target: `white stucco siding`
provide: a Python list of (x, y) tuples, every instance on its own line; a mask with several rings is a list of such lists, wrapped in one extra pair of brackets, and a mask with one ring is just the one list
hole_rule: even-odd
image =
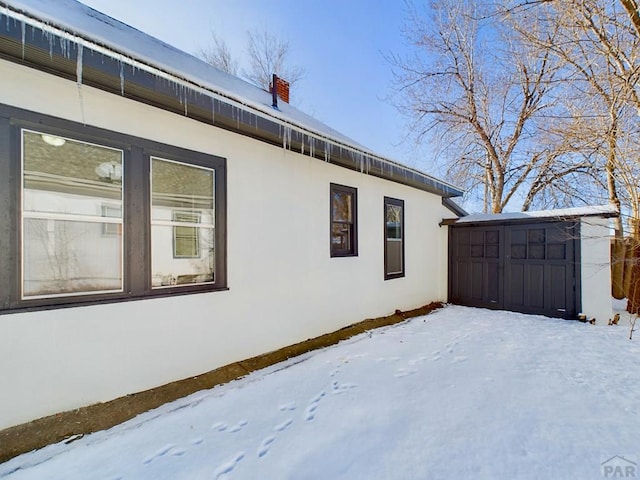
[(581, 282), (582, 312), (590, 319), (595, 317), (598, 325), (607, 325), (608, 320), (612, 318), (611, 275), (610, 262), (610, 243), (611, 239), (608, 219), (597, 217), (586, 217), (581, 219)]
[[(364, 319), (417, 307), (431, 301), (446, 301), (447, 230), (437, 224), (450, 213), (441, 204), (441, 197), (314, 159), (87, 87), (81, 86), (82, 102), (75, 83), (0, 60), (0, 102), (64, 119), (227, 158), (228, 291), (99, 305), (0, 315), (0, 412), (0, 429), (46, 415), (103, 401), (211, 370), (217, 367), (320, 335)], [(329, 257), (329, 184), (333, 182), (358, 189), (358, 257)], [(384, 281), (383, 196), (405, 200), (405, 278)]]

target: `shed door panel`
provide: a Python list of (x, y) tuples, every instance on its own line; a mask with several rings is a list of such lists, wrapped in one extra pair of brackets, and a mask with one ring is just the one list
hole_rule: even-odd
[(497, 308), (502, 308), (502, 265), (500, 257), (501, 241), (503, 233), (499, 228), (457, 229), (452, 230), (452, 258), (450, 274), (451, 290), (450, 295), (451, 301), (472, 306), (491, 306)]

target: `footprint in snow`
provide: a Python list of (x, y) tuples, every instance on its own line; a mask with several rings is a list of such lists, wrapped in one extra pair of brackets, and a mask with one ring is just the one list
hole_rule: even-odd
[(279, 409), (281, 411), (293, 411), (297, 409), (295, 402), (290, 402), (280, 406)]
[(211, 427), (212, 430), (223, 431), (225, 431), (228, 427), (228, 425), (226, 423), (222, 422), (215, 422)]
[(399, 378), (400, 378), (411, 375), (417, 373), (415, 370), (400, 368), (394, 375), (394, 377)]
[(280, 424), (275, 426), (274, 429), (276, 431), (283, 431), (286, 429), (293, 423), (293, 419), (288, 419), (288, 420)]
[(332, 392), (330, 393), (336, 394), (340, 394), (346, 392), (346, 391), (357, 387), (357, 384), (351, 383), (344, 383), (340, 384), (336, 381), (335, 380), (332, 384)]
[(459, 363), (467, 361), (469, 359), (465, 356), (457, 356), (453, 359), (452, 363)]
[(229, 429), (229, 432), (234, 433), (239, 431), (242, 430), (243, 427), (247, 425), (248, 421), (246, 420), (241, 420), (239, 423)]
[(260, 458), (264, 457), (268, 452), (272, 443), (275, 441), (275, 437), (271, 436), (266, 438), (262, 441), (262, 442), (257, 452), (257, 456)]
[(221, 465), (215, 470), (214, 475), (214, 479), (218, 479), (224, 475), (232, 472), (240, 461), (245, 457), (245, 452), (240, 452), (231, 460)]
[(319, 403), (321, 399), (325, 396), (325, 392), (323, 391), (311, 399), (311, 400), (305, 411), (306, 416), (305, 417), (307, 421), (312, 421), (315, 417), (315, 413)]
[(421, 356), (417, 358), (409, 361), (408, 364), (411, 365), (417, 365), (422, 363), (428, 358), (425, 356)]
[(175, 444), (168, 444), (163, 447), (150, 456), (145, 459), (143, 463), (145, 464), (145, 465), (150, 463), (156, 459), (161, 457), (165, 455), (171, 451), (175, 446)]

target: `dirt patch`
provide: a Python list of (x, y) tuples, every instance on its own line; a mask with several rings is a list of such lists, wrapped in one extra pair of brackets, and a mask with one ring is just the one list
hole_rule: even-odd
[(238, 362), (224, 366), (212, 371), (141, 392), (128, 395), (109, 401), (45, 417), (0, 431), (0, 463), (27, 452), (55, 443), (66, 441), (71, 442), (86, 434), (110, 428), (149, 410), (199, 391), (240, 378), (252, 372), (313, 350), (329, 346), (358, 334), (377, 328), (402, 322), (407, 319), (428, 314), (443, 306), (438, 302), (434, 302), (419, 308), (404, 312), (397, 310), (393, 315), (366, 320), (343, 328), (337, 331)]

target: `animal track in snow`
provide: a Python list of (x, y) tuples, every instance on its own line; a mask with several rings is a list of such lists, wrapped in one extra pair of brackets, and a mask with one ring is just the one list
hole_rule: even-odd
[(145, 464), (149, 464), (150, 463), (154, 460), (163, 456), (170, 452), (175, 446), (175, 444), (168, 444), (163, 447), (150, 456), (145, 459), (143, 463)]
[(231, 460), (219, 466), (214, 473), (214, 479), (218, 480), (221, 476), (232, 472), (240, 461), (245, 457), (245, 452), (240, 452)]
[(393, 375), (397, 378), (399, 378), (411, 375), (417, 373), (416, 370), (414, 370), (401, 368), (397, 370), (397, 372)]
[(275, 441), (275, 437), (271, 436), (264, 439), (259, 447), (257, 452), (257, 456), (261, 458), (267, 454), (270, 448), (271, 444)]
[(214, 430), (221, 431), (225, 431), (228, 427), (228, 425), (226, 423), (222, 422), (217, 422), (211, 426), (211, 429)]
[(412, 365), (417, 365), (422, 363), (428, 358), (425, 356), (421, 356), (417, 358), (409, 361), (408, 364), (414, 366)]
[(242, 430), (243, 427), (247, 425), (248, 421), (246, 420), (241, 420), (239, 423), (229, 429), (229, 432), (234, 433), (239, 431)]
[(340, 384), (339, 382), (335, 381), (332, 384), (332, 393), (335, 394), (340, 394), (346, 392), (346, 391), (357, 387), (357, 384), (351, 383), (344, 383)]
[(281, 411), (293, 411), (297, 409), (295, 402), (290, 402), (280, 406), (279, 409)]
[(274, 427), (274, 430), (279, 431), (283, 431), (289, 427), (293, 422), (293, 419), (288, 419), (288, 420)]
[(311, 400), (305, 411), (306, 414), (305, 417), (307, 421), (312, 421), (315, 417), (315, 413), (318, 406), (320, 400), (325, 396), (325, 392), (323, 391), (311, 399)]

